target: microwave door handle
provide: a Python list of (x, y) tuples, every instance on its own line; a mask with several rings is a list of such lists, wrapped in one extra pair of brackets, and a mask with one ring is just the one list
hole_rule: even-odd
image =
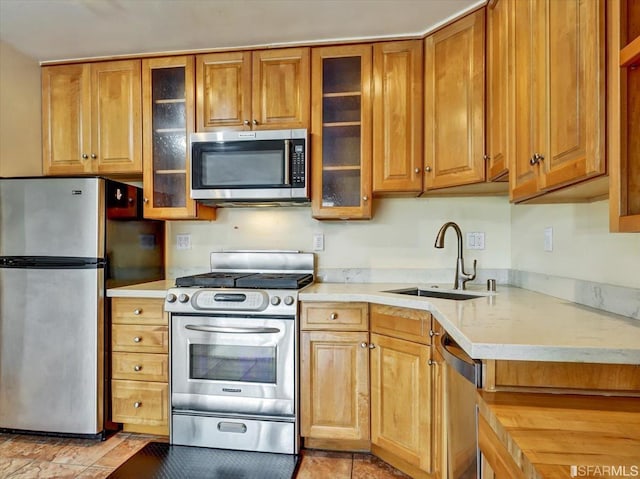
[(290, 185), (290, 165), (291, 161), (290, 154), (290, 146), (291, 140), (284, 140), (285, 147), (284, 152), (284, 185)]
[(258, 328), (249, 328), (227, 327), (206, 326), (192, 325), (186, 325), (185, 329), (202, 332), (213, 333), (221, 333), (244, 334), (270, 334), (279, 333), (281, 329), (275, 328), (264, 327)]

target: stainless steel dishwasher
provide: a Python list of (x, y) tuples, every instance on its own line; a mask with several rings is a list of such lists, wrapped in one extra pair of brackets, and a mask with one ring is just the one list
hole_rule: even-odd
[(443, 380), (444, 392), (444, 416), (443, 421), (447, 430), (445, 450), (447, 465), (447, 479), (481, 479), (480, 456), (477, 440), (477, 421), (476, 388), (482, 387), (482, 365), (480, 361), (473, 360), (464, 351), (446, 332), (436, 344), (438, 350), (444, 361), (444, 376)]

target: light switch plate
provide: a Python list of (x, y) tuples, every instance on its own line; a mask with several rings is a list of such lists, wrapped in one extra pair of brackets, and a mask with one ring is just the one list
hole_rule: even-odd
[(324, 251), (324, 235), (321, 233), (315, 233), (313, 236), (313, 251)]
[(553, 250), (553, 229), (552, 227), (548, 227), (544, 229), (544, 251), (547, 252), (552, 252)]

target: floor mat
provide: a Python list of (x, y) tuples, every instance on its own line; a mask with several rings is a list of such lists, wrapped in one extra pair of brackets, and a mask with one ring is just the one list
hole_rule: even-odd
[(113, 472), (107, 479), (290, 479), (294, 476), (301, 456), (294, 455), (227, 450), (173, 445), (162, 443), (153, 442), (148, 444)]

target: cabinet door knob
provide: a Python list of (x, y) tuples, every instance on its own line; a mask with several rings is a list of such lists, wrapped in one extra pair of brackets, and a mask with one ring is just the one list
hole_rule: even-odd
[(425, 168), (425, 172), (431, 172), (431, 168), (430, 166), (426, 166)]
[(441, 335), (440, 334), (440, 333), (433, 330), (430, 330), (429, 332), (429, 336), (432, 337)]
[(365, 202), (369, 200), (369, 197), (366, 195), (365, 194), (362, 198)]
[(140, 365), (136, 365), (133, 367), (134, 371), (138, 372), (142, 370), (142, 366)]
[(252, 123), (254, 124), (252, 125), (257, 125), (259, 124), (258, 120), (254, 119), (253, 119)]
[(489, 155), (485, 154), (483, 157), (484, 160), (486, 161), (490, 161), (491, 157)]
[(142, 340), (142, 338), (140, 337), (134, 337), (133, 340), (135, 343), (140, 343)]
[(141, 407), (142, 405), (142, 403), (138, 401), (137, 400), (134, 404), (134, 408), (136, 408), (136, 409)]
[(535, 153), (529, 161), (532, 166), (539, 164), (540, 162), (544, 160), (544, 156), (541, 155), (537, 153)]
[(332, 320), (336, 320), (338, 318), (338, 314), (334, 312), (333, 311), (330, 315), (330, 319)]
[(419, 174), (421, 171), (421, 169), (419, 168), (415, 168), (414, 172), (417, 174)]
[(367, 348), (368, 346), (369, 345), (365, 342), (361, 342), (361, 345), (360, 343), (361, 348)]
[(249, 126), (250, 125), (250, 121), (248, 120), (244, 120), (243, 123), (245, 126)]
[(84, 153), (81, 155), (83, 159), (88, 159), (88, 155), (85, 153)]
[(368, 345), (369, 349), (375, 349), (376, 345), (375, 347), (375, 344), (371, 343)]
[(135, 316), (136, 315), (140, 315), (142, 313), (142, 309), (138, 308), (137, 307), (134, 311)]
[(144, 199), (143, 197), (143, 203), (147, 204), (149, 203), (149, 199), (145, 197)]
[(438, 363), (435, 361), (431, 359), (428, 360), (428, 365), (431, 366), (436, 366)]
[(92, 159), (96, 159), (97, 157), (98, 156), (94, 153), (92, 153), (91, 156)]

